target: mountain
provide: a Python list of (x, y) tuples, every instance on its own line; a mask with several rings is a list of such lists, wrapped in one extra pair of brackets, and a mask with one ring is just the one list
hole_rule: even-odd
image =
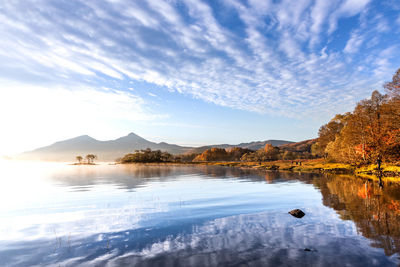
[(62, 141), (54, 143), (54, 144), (31, 151), (20, 154), (17, 158), (20, 159), (28, 159), (54, 161), (74, 161), (76, 156), (79, 155), (84, 156), (88, 154), (93, 154), (97, 155), (99, 161), (112, 161), (136, 150), (149, 148), (153, 150), (158, 150), (167, 151), (173, 154), (180, 154), (185, 153), (193, 148), (190, 147), (184, 147), (163, 142), (157, 143), (149, 141), (133, 133), (131, 133), (126, 136), (114, 140), (102, 141), (97, 140), (87, 135), (85, 135)]
[(311, 153), (311, 146), (317, 142), (317, 139), (308, 139), (310, 140), (305, 140), (300, 142), (285, 144), (279, 146), (280, 149), (286, 150), (294, 152), (301, 152), (299, 153), (306, 152)]
[(236, 145), (222, 144), (210, 146), (195, 147), (186, 147), (173, 144), (169, 144), (164, 142), (158, 143), (149, 141), (133, 133), (131, 133), (126, 136), (121, 137), (114, 140), (102, 141), (97, 140), (87, 135), (84, 135), (62, 141), (57, 142), (51, 145), (22, 153), (15, 158), (20, 159), (35, 160), (58, 161), (74, 161), (76, 156), (81, 155), (83, 157), (88, 154), (94, 154), (98, 156), (98, 161), (112, 161), (136, 150), (149, 148), (153, 150), (157, 150), (166, 151), (172, 154), (201, 153), (212, 147), (226, 148), (239, 147), (255, 150), (264, 147), (267, 143), (276, 146), (287, 145), (293, 143), (293, 142), (281, 140), (272, 140), (243, 143)]
[(223, 144), (215, 145), (205, 146), (194, 148), (188, 151), (188, 153), (201, 153), (208, 149), (209, 149), (213, 147), (220, 148), (225, 148), (240, 147), (249, 149), (253, 150), (257, 150), (264, 147), (266, 144), (270, 144), (274, 146), (280, 146), (289, 144), (294, 143), (294, 142), (282, 140), (268, 140), (264, 141), (257, 141), (246, 143), (242, 143), (235, 145)]

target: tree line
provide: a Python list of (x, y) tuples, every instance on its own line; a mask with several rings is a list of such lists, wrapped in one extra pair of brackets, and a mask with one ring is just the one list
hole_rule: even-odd
[(173, 162), (175, 157), (171, 154), (167, 152), (163, 152), (159, 150), (152, 151), (150, 148), (148, 148), (144, 150), (136, 150), (134, 151), (136, 152), (127, 154), (120, 159), (118, 161), (122, 163), (145, 163), (164, 162)]
[(238, 147), (228, 148), (210, 148), (201, 153), (194, 153), (177, 155), (173, 155), (167, 152), (163, 152), (159, 150), (154, 151), (149, 148), (142, 150), (137, 150), (133, 153), (130, 153), (116, 160), (121, 163), (151, 163), (174, 162), (178, 163), (191, 162), (206, 162), (229, 161), (260, 162), (279, 160), (282, 159), (287, 160), (291, 160), (309, 158), (315, 158), (308, 152), (294, 152), (275, 147), (267, 143), (265, 147), (255, 151), (250, 149)]

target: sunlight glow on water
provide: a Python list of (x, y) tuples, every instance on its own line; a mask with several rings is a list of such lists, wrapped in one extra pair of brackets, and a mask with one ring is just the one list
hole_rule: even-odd
[[(369, 240), (360, 235), (353, 221), (341, 219), (336, 211), (322, 204), (324, 196), (312, 183), (320, 175), (265, 173), (248, 170), (201, 166), (168, 166), (116, 165), (78, 166), (54, 163), (32, 163), (0, 162), (2, 177), (0, 181), (0, 256), (6, 266), (49, 265), (124, 265), (128, 264), (147, 265), (160, 264), (164, 265), (201, 266), (246, 263), (280, 265), (303, 264), (304, 256), (308, 256), (308, 263), (319, 265), (333, 264), (338, 259), (356, 266), (367, 265), (391, 265), (397, 263), (396, 254), (386, 256), (382, 249), (371, 247)], [(299, 220), (286, 213), (293, 208), (302, 208), (307, 215)], [(304, 248), (310, 248), (312, 253), (305, 254)]]

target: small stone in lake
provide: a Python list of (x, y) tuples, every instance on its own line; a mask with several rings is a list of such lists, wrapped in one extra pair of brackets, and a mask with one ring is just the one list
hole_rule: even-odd
[(303, 250), (308, 252), (312, 250), (308, 248), (307, 248), (306, 248)]
[(288, 213), (297, 218), (301, 218), (306, 215), (305, 214), (302, 210), (301, 210), (299, 209), (295, 209), (291, 211)]

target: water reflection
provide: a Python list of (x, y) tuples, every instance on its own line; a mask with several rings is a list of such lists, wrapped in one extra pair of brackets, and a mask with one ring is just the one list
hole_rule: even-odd
[(306, 183), (311, 183), (314, 178), (319, 178), (320, 174), (302, 173), (300, 172), (295, 174), (288, 172), (267, 172), (260, 170), (247, 168), (225, 167), (218, 166), (196, 165), (183, 166), (179, 165), (151, 164), (145, 165), (146, 164), (128, 165), (95, 166), (82, 166), (76, 169), (72, 168), (56, 174), (49, 176), (51, 180), (57, 182), (61, 185), (78, 187), (79, 186), (90, 186), (96, 184), (103, 183), (118, 184), (127, 189), (133, 189), (141, 186), (149, 182), (156, 181), (164, 181), (183, 176), (200, 176), (204, 179), (239, 178), (247, 181), (276, 183), (282, 181), (299, 180)]
[[(8, 260), (24, 259), (20, 265), (43, 261), (47, 263), (59, 264), (101, 266), (108, 264), (114, 266), (136, 265), (142, 266), (234, 266), (242, 264), (260, 266), (336, 266), (340, 258), (340, 265), (363, 266), (389, 266), (395, 262), (391, 259), (386, 257), (377, 249), (370, 248), (362, 238), (355, 238), (356, 232), (350, 223), (342, 223), (335, 225), (331, 219), (323, 220), (313, 217), (305, 221), (296, 221), (283, 213), (273, 213), (266, 212), (257, 214), (232, 216), (195, 224), (186, 224), (161, 228), (143, 229), (94, 235), (83, 240), (77, 239), (69, 243), (65, 240), (58, 242), (54, 241), (51, 247), (45, 242), (36, 242), (17, 247), (19, 256), (7, 254), (3, 259)], [(312, 251), (304, 251), (308, 247)], [(30, 256), (28, 263), (26, 255)], [(38, 247), (32, 251), (33, 246)]]
[[(342, 176), (281, 172), (264, 172), (255, 170), (209, 166), (139, 165), (101, 165), (97, 166), (63, 166), (48, 172), (35, 175), (35, 171), (31, 170), (32, 177), (41, 177), (40, 186), (47, 188), (39, 195), (29, 192), (29, 202), (22, 202), (17, 205), (3, 205), (0, 210), (0, 260), (7, 266), (51, 265), (58, 266), (124, 266), (128, 265), (147, 266), (230, 266), (236, 265), (275, 266), (331, 266), (340, 265), (363, 266), (390, 266), (398, 264), (400, 232), (400, 189), (398, 185), (388, 184), (381, 188), (373, 182)], [(15, 193), (8, 198), (10, 204), (22, 197), (18, 192), (24, 185), (22, 177), (20, 182), (7, 183), (8, 190)], [(302, 208), (307, 215), (299, 220), (286, 213), (293, 208)]]
[(376, 181), (363, 180), (352, 177), (340, 176), (327, 176), (317, 183), (323, 196), (323, 204), (333, 208), (339, 213), (341, 218), (345, 220), (352, 220), (356, 225), (361, 234), (366, 237), (373, 240), (372, 246), (383, 248), (387, 255), (392, 255), (395, 253), (400, 253), (400, 184), (388, 184), (382, 189)]

